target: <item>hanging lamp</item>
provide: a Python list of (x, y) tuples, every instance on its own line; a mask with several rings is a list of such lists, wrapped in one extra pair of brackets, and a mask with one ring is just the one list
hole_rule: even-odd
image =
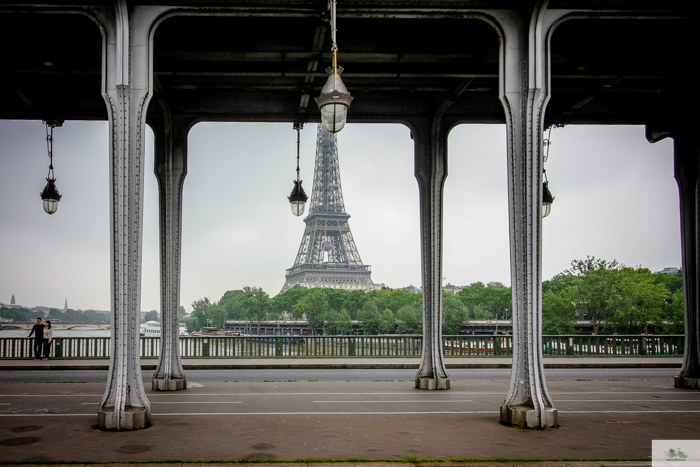
[(50, 161), (48, 175), (46, 179), (47, 183), (40, 195), (43, 202), (43, 208), (46, 213), (51, 215), (57, 211), (58, 203), (62, 197), (59, 193), (55, 185), (56, 178), (55, 180), (54, 170), (52, 162), (53, 152), (53, 128), (62, 126), (63, 121), (51, 120), (42, 122), (46, 125), (47, 143), (47, 150)]
[(327, 68), (328, 78), (319, 95), (315, 100), (321, 112), (321, 118), (325, 129), (331, 133), (336, 133), (342, 130), (346, 123), (348, 110), (352, 102), (353, 98), (344, 84), (340, 76), (343, 70), (337, 64), (336, 19), (336, 0), (330, 0), (331, 20), (331, 31), (333, 60), (332, 67)]
[(303, 124), (299, 123), (295, 123), (294, 128), (297, 132), (297, 168), (296, 166), (297, 177), (294, 181), (294, 187), (290, 195), (288, 198), (291, 204), (292, 213), (296, 216), (301, 216), (304, 212), (305, 208), (305, 204), (308, 198), (303, 189), (302, 184), (302, 180), (300, 180), (300, 169), (299, 165), (300, 155), (300, 130)]

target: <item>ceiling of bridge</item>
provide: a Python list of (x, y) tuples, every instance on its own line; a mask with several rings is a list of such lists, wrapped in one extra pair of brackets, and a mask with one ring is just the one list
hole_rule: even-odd
[[(172, 111), (200, 120), (288, 121), (300, 118), (318, 122), (319, 114), (314, 101), (326, 79), (324, 69), (331, 64), (329, 27), (323, 8), (299, 17), (180, 16), (167, 19), (156, 30), (154, 48), (157, 97), (167, 100)], [(488, 24), (478, 19), (430, 18), (344, 17), (341, 4), (338, 22), (339, 64), (345, 68), (343, 78), (354, 99), (348, 121), (396, 121), (403, 116), (428, 115), (445, 100), (454, 101), (447, 112), (470, 122), (503, 122), (503, 111), (498, 98), (498, 36)], [(649, 20), (572, 20), (561, 24), (552, 37), (552, 98), (546, 115), (549, 123), (630, 123), (663, 122), (672, 112), (670, 104), (679, 97), (689, 79), (692, 62), (685, 56), (693, 40), (690, 20)], [(0, 40), (7, 45), (0, 70), (0, 118), (37, 119), (106, 119), (106, 112), (100, 92), (101, 36), (94, 22), (81, 15), (42, 15), (0, 14)]]

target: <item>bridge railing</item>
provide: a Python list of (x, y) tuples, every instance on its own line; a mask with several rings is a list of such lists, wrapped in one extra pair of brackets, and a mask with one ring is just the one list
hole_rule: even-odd
[[(422, 348), (422, 336), (218, 336), (184, 337), (179, 338), (180, 353), (183, 358), (289, 358), (324, 357), (420, 357)], [(543, 352), (545, 356), (683, 356), (684, 335), (608, 335), (604, 336), (551, 335), (543, 337)], [(443, 336), (443, 349), (446, 357), (503, 357), (512, 356), (513, 336)], [(110, 337), (63, 337), (54, 339), (51, 352), (51, 358), (76, 359), (108, 358), (110, 354)], [(33, 339), (23, 338), (0, 338), (0, 359), (14, 359), (33, 358)], [(160, 350), (160, 337), (140, 337), (141, 358), (157, 358)]]

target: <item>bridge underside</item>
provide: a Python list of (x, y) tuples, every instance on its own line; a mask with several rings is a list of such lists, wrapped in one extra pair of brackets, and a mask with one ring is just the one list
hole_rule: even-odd
[[(419, 189), (424, 327), (423, 352), (415, 386), (425, 389), (449, 389), (450, 381), (444, 365), (441, 338), (442, 310), (442, 195), (447, 172), (447, 137), (451, 128), (458, 123), (505, 123), (507, 127), (509, 220), (513, 298), (513, 367), (510, 388), (500, 409), (503, 424), (543, 428), (559, 423), (543, 374), (541, 335), (541, 271), (542, 129), (552, 124), (644, 124), (650, 141), (674, 137), (676, 172), (680, 193), (686, 321), (686, 355), (676, 386), (698, 387), (700, 379), (700, 328), (698, 320), (700, 226), (700, 146), (696, 135), (698, 99), (693, 71), (698, 48), (696, 9), (681, 0), (554, 0), (378, 1), (342, 0), (338, 6), (339, 64), (346, 68), (342, 78), (354, 97), (348, 122), (397, 122), (409, 125), (415, 148), (415, 171)], [(182, 187), (187, 170), (187, 132), (199, 121), (319, 122), (319, 113), (313, 101), (325, 80), (324, 68), (331, 63), (327, 0), (243, 2), (239, 0), (95, 1), (72, 5), (49, 0), (37, 5), (25, 0), (0, 6), (0, 39), (6, 45), (0, 75), (0, 119), (55, 119), (108, 120), (110, 124), (112, 283), (112, 361), (106, 390), (98, 412), (98, 424), (108, 430), (138, 429), (150, 423), (150, 405), (141, 383), (138, 340), (143, 192), (144, 127), (147, 121), (155, 132), (155, 164), (160, 193), (162, 347), (152, 386), (156, 391), (187, 388), (178, 350), (177, 312), (179, 301)]]
[[(196, 7), (208, 2), (176, 2), (186, 9), (160, 23), (154, 38), (153, 74), (155, 98), (166, 100), (171, 113), (192, 121), (320, 121), (314, 101), (326, 79), (325, 68), (331, 64), (330, 39), (325, 1), (296, 2), (294, 7), (269, 1), (259, 8), (244, 7), (235, 1), (216, 2), (215, 16), (199, 16)], [(499, 34), (480, 12), (465, 7), (446, 10), (450, 2), (419, 10), (403, 3), (366, 6), (366, 2), (345, 1), (340, 5), (339, 20), (341, 24), (339, 62), (345, 68), (344, 81), (355, 97), (350, 122), (399, 122), (411, 117), (428, 117), (445, 101), (453, 102), (445, 115), (463, 123), (506, 123), (499, 97)], [(613, 19), (626, 13), (617, 9), (628, 2), (608, 2), (598, 15), (606, 19), (570, 19), (556, 28), (551, 40), (551, 97), (544, 123), (619, 124), (660, 124), (674, 120), (674, 102), (682, 95), (691, 76), (686, 44), (692, 44), (692, 19), (680, 17), (672, 2), (646, 2), (660, 8), (658, 12), (638, 11), (642, 19)], [(0, 39), (8, 46), (0, 77), (0, 118), (106, 120), (108, 115), (101, 95), (102, 39), (97, 26), (88, 16), (69, 14), (34, 14), (28, 5), (25, 14), (0, 14)], [(549, 8), (585, 6), (590, 2), (550, 1)], [(150, 101), (149, 114), (159, 114), (163, 111), (157, 101)], [(509, 2), (480, 2), (506, 8)]]

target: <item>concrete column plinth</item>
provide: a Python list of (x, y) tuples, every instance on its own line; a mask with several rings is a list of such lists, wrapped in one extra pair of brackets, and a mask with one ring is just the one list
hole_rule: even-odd
[(693, 389), (700, 389), (700, 378), (687, 378), (681, 375), (674, 377), (674, 387), (680, 388)]
[(416, 376), (416, 388), (420, 389), (429, 390), (445, 390), (450, 389), (450, 378), (437, 378), (439, 379), (424, 377)]
[(163, 377), (161, 378), (153, 378), (152, 383), (152, 390), (157, 391), (175, 391), (187, 389), (186, 377), (178, 378), (167, 378)]
[(150, 407), (128, 407), (121, 411), (115, 411), (113, 407), (108, 407), (102, 406), (98, 412), (98, 425), (101, 430), (136, 430), (144, 428), (150, 425), (151, 414)]
[(550, 428), (558, 426), (558, 411), (554, 408), (548, 408), (542, 411), (535, 410), (533, 406), (520, 405), (516, 406), (512, 405), (507, 405), (505, 402), (501, 407), (501, 423), (510, 426), (517, 426), (521, 428)]

